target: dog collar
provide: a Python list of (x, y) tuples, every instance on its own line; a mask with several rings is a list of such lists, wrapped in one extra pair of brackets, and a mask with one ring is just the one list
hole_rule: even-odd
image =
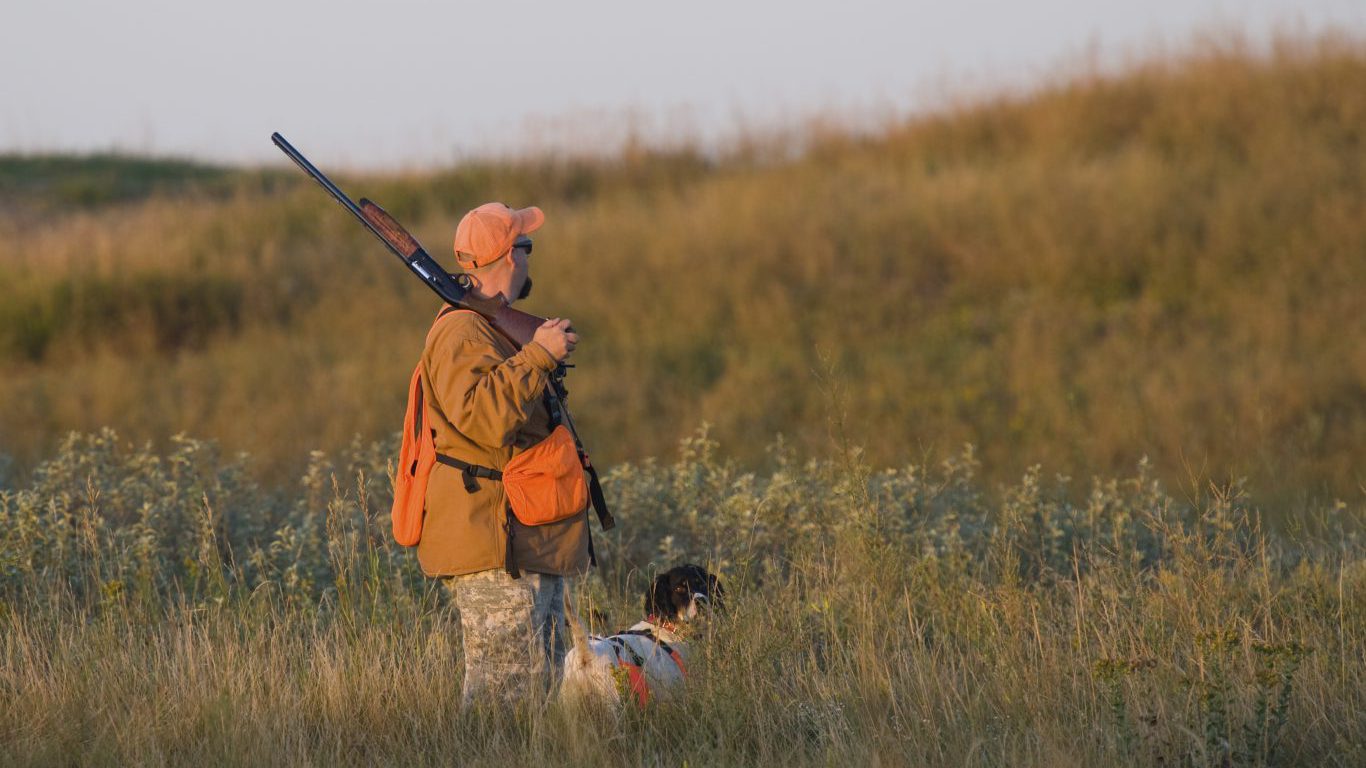
[(681, 636), (682, 632), (682, 627), (676, 623), (668, 620), (662, 619), (656, 615), (650, 614), (644, 621), (648, 624), (677, 636)]

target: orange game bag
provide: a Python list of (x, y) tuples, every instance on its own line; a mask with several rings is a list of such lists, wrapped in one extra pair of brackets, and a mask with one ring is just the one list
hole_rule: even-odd
[(422, 366), (420, 361), (413, 373), (410, 385), (410, 394), (405, 415), (398, 467), (394, 481), (394, 498), (391, 513), (393, 534), (396, 542), (403, 546), (415, 546), (419, 542), (425, 513), (425, 498), (428, 478), (437, 458), (432, 432), (428, 424), (421, 378)]
[(588, 505), (588, 488), (584, 476), (584, 469), (574, 439), (567, 427), (562, 424), (555, 428), (547, 438), (512, 458), (502, 471), (502, 478), (509, 503), (518, 520), (528, 526), (542, 525), (566, 519), (586, 509)]

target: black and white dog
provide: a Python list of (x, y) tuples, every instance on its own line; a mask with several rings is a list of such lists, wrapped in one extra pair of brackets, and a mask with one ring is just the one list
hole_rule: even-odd
[(658, 575), (645, 595), (644, 607), (646, 618), (628, 629), (609, 636), (588, 635), (566, 592), (566, 612), (573, 634), (574, 646), (565, 658), (561, 694), (569, 698), (589, 698), (606, 702), (619, 702), (624, 693), (643, 706), (653, 695), (664, 695), (680, 686), (687, 675), (687, 652), (682, 643), (687, 624), (702, 610), (720, 609), (724, 593), (719, 579), (700, 566), (685, 564)]

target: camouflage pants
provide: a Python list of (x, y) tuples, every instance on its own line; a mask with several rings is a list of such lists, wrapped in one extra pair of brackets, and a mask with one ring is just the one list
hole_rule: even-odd
[(567, 631), (563, 602), (565, 585), (564, 577), (525, 572), (515, 581), (501, 568), (451, 578), (446, 582), (460, 615), (465, 666), (461, 705), (467, 707), (474, 703), (514, 703), (534, 694), (544, 695), (558, 678), (566, 651)]

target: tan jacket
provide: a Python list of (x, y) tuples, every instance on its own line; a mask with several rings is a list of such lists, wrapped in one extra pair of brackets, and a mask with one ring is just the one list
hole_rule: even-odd
[[(547, 349), (532, 341), (519, 350), (481, 316), (469, 311), (454, 311), (440, 318), (430, 333), (422, 356), (424, 397), (430, 404), (437, 452), (473, 464), (501, 470), (513, 456), (543, 440), (551, 431), (550, 417), (542, 398), (556, 364)], [(587, 510), (561, 522), (531, 527), (523, 526), (509, 514), (502, 482), (478, 477), (478, 492), (467, 493), (461, 470), (439, 463), (433, 469), (427, 486), (426, 513), (417, 553), (423, 570), (429, 576), (455, 575), (505, 567), (508, 522), (511, 520), (515, 563), (521, 570), (560, 575), (586, 572), (589, 563)]]

